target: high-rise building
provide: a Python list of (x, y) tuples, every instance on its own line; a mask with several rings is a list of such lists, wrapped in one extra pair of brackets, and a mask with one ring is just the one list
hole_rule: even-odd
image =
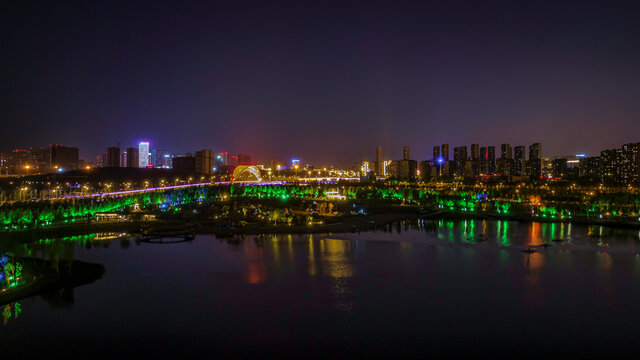
[(172, 169), (179, 171), (183, 171), (194, 172), (196, 167), (196, 161), (195, 157), (191, 156), (191, 154), (185, 154), (187, 155), (172, 157)]
[(488, 146), (487, 151), (487, 174), (494, 175), (496, 172), (496, 165), (495, 150), (495, 146)]
[(33, 168), (33, 173), (46, 173), (52, 171), (51, 162), (51, 148), (39, 148), (37, 149), (30, 149), (30, 163)]
[(136, 168), (140, 167), (141, 162), (139, 156), (140, 156), (139, 152), (139, 148), (132, 147), (128, 147), (126, 151), (126, 167), (129, 168)]
[(640, 143), (625, 144), (619, 149), (615, 149), (605, 150), (601, 152), (600, 161), (601, 176), (604, 181), (619, 183), (636, 183), (640, 182)]
[(444, 160), (445, 162), (448, 161), (449, 161), (449, 144), (442, 144), (441, 149), (441, 156)]
[(514, 149), (514, 162), (513, 175), (519, 176), (523, 176), (526, 174), (525, 169), (525, 158), (526, 150), (525, 146), (516, 146)]
[(195, 171), (202, 174), (209, 175), (213, 173), (214, 162), (214, 158), (213, 151), (204, 149), (206, 150), (197, 151), (195, 159)]
[(565, 158), (558, 158), (552, 160), (552, 176), (555, 178), (562, 178), (567, 177), (568, 173), (568, 166), (567, 159)]
[(392, 161), (393, 160), (388, 160), (384, 161), (383, 159), (383, 176), (389, 176), (389, 169), (391, 165)]
[(219, 152), (219, 153), (215, 155), (214, 163), (214, 167), (216, 167), (219, 169), (224, 167), (228, 165), (228, 159), (229, 153), (227, 152)]
[(166, 168), (171, 168), (172, 166), (172, 164), (173, 154), (164, 154), (163, 157), (163, 161), (162, 166)]
[(156, 148), (151, 151), (151, 163), (149, 163), (155, 167), (162, 167), (163, 165), (163, 158), (164, 152), (162, 148)]
[(436, 176), (440, 176), (441, 174), (441, 169), (444, 162), (444, 161), (441, 156), (440, 150), (440, 146), (434, 146), (433, 149), (433, 154), (432, 165), (435, 170)]
[(542, 174), (542, 162), (541, 143), (535, 143), (529, 146), (529, 164), (530, 174), (532, 177), (539, 178)]
[(456, 176), (464, 176), (465, 170), (465, 164), (467, 160), (468, 156), (467, 151), (467, 146), (454, 147), (454, 167), (453, 171)]
[(417, 174), (417, 161), (413, 160), (406, 160), (402, 159), (404, 160), (391, 161), (388, 170), (387, 168), (388, 176), (393, 177), (400, 180), (414, 180)]
[(3, 153), (0, 157), (0, 165), (3, 174), (33, 174), (31, 160), (29, 151), (25, 149), (16, 149), (11, 152), (7, 153)]
[(55, 169), (57, 169), (61, 171), (74, 170), (78, 169), (79, 163), (79, 152), (78, 148), (74, 147), (70, 147), (63, 145), (51, 145), (50, 151), (51, 153), (51, 166)]
[(592, 157), (586, 157), (580, 160), (579, 171), (579, 177), (586, 177), (594, 179), (601, 178), (600, 157), (596, 156)]
[(382, 146), (377, 146), (376, 149), (376, 159), (375, 174), (378, 176), (384, 176), (385, 172), (384, 170), (383, 151)]
[(481, 147), (480, 150), (480, 173), (485, 175), (488, 174), (488, 152), (486, 147)]
[(251, 156), (247, 154), (238, 154), (237, 157), (237, 164), (240, 165), (252, 165)]
[(479, 159), (480, 157), (480, 149), (479, 144), (472, 144), (471, 147), (471, 158), (474, 159)]
[(11, 162), (11, 158), (10, 153), (0, 152), (0, 173), (6, 175), (10, 174)]
[(149, 155), (150, 157), (149, 149), (149, 142), (140, 142), (138, 146), (138, 153), (139, 167), (142, 168), (146, 168), (149, 164)]
[(228, 166), (235, 168), (238, 164), (238, 156), (236, 155), (229, 155), (227, 162)]
[(431, 161), (425, 160), (426, 161), (421, 161), (419, 165), (420, 167), (420, 176), (422, 180), (427, 181), (432, 177), (437, 176), (436, 168), (432, 165)]
[(621, 163), (622, 171), (622, 176), (621, 181), (625, 183), (635, 183), (640, 182), (640, 142), (638, 143), (634, 143), (624, 144), (622, 147), (622, 165)]
[(410, 150), (409, 146), (404, 146), (403, 149), (403, 160), (410, 160)]
[(106, 158), (106, 167), (120, 167), (120, 148), (118, 147), (110, 147), (107, 149)]
[(513, 159), (513, 155), (512, 148), (510, 145), (511, 144), (501, 144), (501, 158), (509, 159)]
[(370, 164), (368, 161), (364, 161), (361, 163), (360, 172), (361, 176), (367, 176), (371, 170), (370, 168)]
[(512, 147), (508, 144), (501, 144), (501, 155), (497, 162), (498, 173), (502, 175), (511, 175), (511, 172), (513, 157)]
[(472, 169), (471, 171), (473, 176), (478, 176), (481, 172), (481, 168), (480, 149), (479, 144), (472, 144), (471, 147), (471, 165)]
[(107, 158), (106, 152), (96, 156), (95, 161), (95, 167), (102, 168), (100, 167), (105, 167), (106, 161), (106, 156)]

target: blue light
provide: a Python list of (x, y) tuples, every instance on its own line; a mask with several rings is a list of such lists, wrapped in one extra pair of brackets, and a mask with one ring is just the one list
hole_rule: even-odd
[(62, 168), (58, 168), (57, 172), (58, 170), (58, 172), (62, 172), (65, 170)]
[(587, 155), (580, 153), (582, 154), (576, 154), (576, 157), (581, 158), (587, 157), (585, 156)]
[(444, 159), (443, 157), (439, 157), (437, 160), (438, 164), (442, 164), (444, 163)]

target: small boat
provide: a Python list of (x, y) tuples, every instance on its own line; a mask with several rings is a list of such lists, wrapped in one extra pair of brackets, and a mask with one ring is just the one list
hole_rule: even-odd
[(540, 245), (546, 249), (547, 248), (553, 246), (552, 244), (544, 243), (545, 244)]
[(523, 250), (522, 249), (523, 253), (530, 254), (534, 253), (537, 251), (533, 248), (528, 248)]
[(557, 238), (552, 240), (554, 242), (563, 242), (564, 240), (565, 239)]
[(144, 229), (138, 237), (138, 241), (153, 243), (171, 243), (194, 240), (196, 233), (194, 224), (184, 224), (186, 225), (172, 226), (161, 226)]

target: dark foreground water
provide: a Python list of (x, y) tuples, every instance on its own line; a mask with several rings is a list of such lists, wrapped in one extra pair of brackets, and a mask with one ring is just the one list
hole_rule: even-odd
[[(19, 314), (8, 317), (0, 328), (0, 354), (47, 358), (59, 353), (74, 357), (197, 357), (248, 358), (271, 357), (283, 358), (402, 357), (409, 356), (452, 357), (473, 354), (496, 357), (525, 358), (548, 354), (552, 358), (606, 356), (637, 357), (640, 344), (640, 235), (637, 231), (578, 226), (487, 221), (441, 221), (432, 224), (413, 223), (390, 227), (387, 231), (356, 234), (251, 236), (230, 241), (202, 235), (193, 242), (161, 245), (117, 240), (41, 245), (37, 252), (46, 258), (71, 258), (103, 265), (107, 271), (94, 283), (18, 301)], [(524, 248), (548, 242), (555, 246), (531, 254), (523, 253)], [(16, 302), (2, 306), (14, 312)], [(558, 238), (566, 239), (560, 244), (551, 241)], [(478, 241), (484, 232), (488, 241)]]

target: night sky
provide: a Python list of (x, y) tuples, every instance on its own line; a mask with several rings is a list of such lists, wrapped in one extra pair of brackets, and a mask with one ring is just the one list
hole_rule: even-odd
[(640, 5), (632, 1), (544, 5), (540, 2), (441, 2), (437, 5), (402, 3), (299, 1), (290, 3), (230, 1), (186, 4), (182, 2), (54, 1), (43, 3), (13, 1), (3, 6), (0, 67), (1, 150), (58, 143), (78, 146), (87, 161), (119, 142), (123, 148), (145, 138), (171, 152), (182, 153), (202, 148), (250, 154), (257, 160), (301, 158), (318, 166), (331, 164), (346, 165), (365, 159), (374, 160), (376, 144), (385, 146), (385, 159), (401, 159), (403, 145), (410, 145), (414, 160), (430, 159), (432, 146), (446, 142), (454, 146), (471, 144), (496, 145), (506, 142), (514, 146), (542, 142), (544, 156), (589, 153), (640, 140)]

